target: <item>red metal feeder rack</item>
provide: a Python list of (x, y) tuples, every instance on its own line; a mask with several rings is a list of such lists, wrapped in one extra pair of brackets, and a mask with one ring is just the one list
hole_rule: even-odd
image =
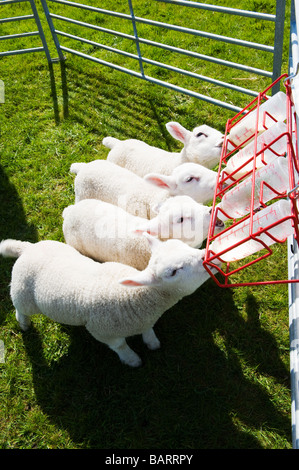
[[(273, 251), (271, 247), (273, 243), (282, 243), (286, 241), (287, 237), (276, 236), (278, 232), (288, 224), (295, 238), (299, 242), (298, 215), (297, 201), (299, 194), (299, 166), (296, 115), (293, 103), (290, 83), (287, 75), (282, 75), (235, 116), (227, 122), (211, 214), (211, 219), (207, 241), (204, 265), (206, 269), (217, 284), (222, 287), (235, 287), (253, 285), (299, 282), (299, 279), (281, 279), (244, 282), (233, 282), (233, 275), (272, 255)], [(269, 98), (267, 94), (275, 84), (282, 80), (285, 88), (286, 104), (286, 126), (284, 130), (269, 142), (258, 147), (258, 136), (266, 131), (277, 122), (277, 118), (262, 106)], [(287, 159), (288, 179), (288, 191), (279, 192), (275, 186), (264, 180), (261, 181), (257, 195), (256, 183), (256, 173), (267, 165), (265, 154), (267, 150), (273, 154), (273, 158), (283, 156)], [(249, 178), (251, 179), (250, 190), (250, 208), (248, 207), (247, 214), (237, 218), (233, 218), (219, 205), (226, 194), (234, 188), (238, 189), (244, 180)], [(269, 217), (259, 218), (266, 212), (275, 210), (273, 205), (282, 199), (287, 200), (290, 208), (289, 213), (271, 222), (267, 222)], [(247, 159), (240, 162), (233, 171), (228, 171), (227, 165), (230, 159), (251, 142), (253, 151)], [(246, 129), (248, 133), (239, 145), (231, 137), (236, 131), (236, 126), (248, 122), (247, 116), (251, 116), (251, 120), (255, 123), (253, 129)], [(216, 224), (218, 218), (223, 219), (229, 219), (229, 226), (219, 233)], [(234, 237), (236, 233), (242, 233), (241, 238), (235, 238), (235, 242), (223, 244), (224, 238)], [(281, 142), (286, 142), (283, 153), (277, 153), (273, 147)], [(247, 256), (246, 247), (255, 245), (257, 249)], [(241, 249), (246, 257), (241, 256), (234, 259), (234, 253)], [(272, 192), (271, 199), (264, 200), (264, 194), (267, 190)], [(257, 208), (257, 196), (259, 204)], [(243, 231), (246, 225), (247, 231)]]

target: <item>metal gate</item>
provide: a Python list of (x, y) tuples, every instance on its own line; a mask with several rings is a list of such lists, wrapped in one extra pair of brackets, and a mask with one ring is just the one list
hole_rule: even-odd
[[(285, 13), (285, 0), (276, 0), (276, 15), (241, 10), (183, 0), (154, 0), (154, 2), (168, 4), (169, 9), (174, 8), (174, 4), (182, 9), (182, 17), (184, 9), (192, 9), (195, 15), (199, 16), (199, 10), (207, 10), (225, 15), (233, 15), (239, 17), (243, 22), (245, 18), (253, 18), (257, 21), (275, 23), (275, 36), (273, 45), (261, 44), (236, 38), (206, 32), (155, 20), (151, 18), (144, 18), (135, 15), (133, 1), (128, 0), (128, 13), (122, 13), (64, 0), (41, 0), (56, 44), (58, 53), (61, 58), (61, 51), (77, 55), (81, 57), (115, 69), (133, 76), (187, 95), (236, 111), (242, 109), (237, 106), (200, 93), (194, 90), (183, 88), (168, 81), (161, 80), (151, 75), (147, 75), (144, 70), (147, 63), (161, 69), (164, 69), (215, 85), (253, 96), (258, 95), (255, 91), (193, 72), (189, 70), (173, 66), (170, 61), (166, 63), (148, 58), (142, 53), (145, 45), (190, 57), (222, 66), (240, 70), (270, 78), (273, 82), (280, 74), (281, 68), (283, 37)], [(214, 56), (205, 55), (198, 52), (184, 49), (173, 45), (155, 41), (148, 37), (141, 37), (138, 31), (140, 26), (145, 24), (163, 30), (163, 28), (196, 37), (206, 38), (210, 40), (248, 48), (265, 52), (273, 55), (272, 70), (265, 70), (246, 64), (237, 63)], [(80, 31), (91, 29), (105, 34), (131, 41), (135, 44), (135, 53), (82, 37), (54, 27), (53, 21), (78, 26)], [(106, 28), (93, 23), (81, 21), (73, 18), (77, 9), (93, 13), (97, 15), (115, 17), (131, 22), (134, 35), (125, 34), (119, 31)], [(96, 57), (92, 55), (81, 52), (77, 49), (64, 46), (63, 42), (66, 38), (117, 54), (136, 61), (138, 68), (132, 69)], [(71, 7), (72, 18), (49, 12), (49, 8), (53, 3)], [(59, 46), (57, 36), (61, 42)], [(274, 93), (279, 90), (275, 89)]]
[[(167, 70), (178, 76), (185, 75), (199, 84), (205, 82), (211, 85), (235, 91), (246, 95), (257, 96), (258, 92), (245, 87), (238, 86), (233, 83), (200, 74), (187, 68), (180, 68), (171, 64), (171, 59), (166, 63), (149, 58), (144, 54), (143, 49), (148, 46), (154, 48), (157, 53), (162, 50), (177, 54), (184, 58), (189, 57), (193, 60), (198, 60), (200, 64), (211, 63), (218, 67), (228, 68), (240, 71), (258, 76), (266, 77), (273, 82), (280, 76), (281, 68), (285, 14), (285, 0), (276, 0), (276, 14), (254, 12), (185, 0), (152, 0), (152, 3), (167, 5), (167, 12), (174, 8), (180, 8), (183, 16), (186, 10), (191, 10), (196, 19), (200, 17), (200, 10), (207, 10), (212, 14), (227, 15), (240, 18), (240, 21), (253, 20), (269, 27), (271, 23), (275, 30), (272, 44), (265, 44), (212, 33), (166, 22), (157, 21), (152, 18), (139, 17), (135, 15), (133, 0), (128, 0), (126, 13), (101, 8), (65, 0), (41, 0), (42, 4), (60, 61), (64, 59), (64, 53), (78, 56), (147, 81), (213, 104), (238, 112), (241, 108), (235, 104), (214, 98), (212, 91), (208, 94), (199, 93), (195, 87), (188, 89), (146, 73), (145, 69), (147, 65), (151, 65), (160, 70)], [(270, 55), (272, 59), (272, 70), (265, 70), (254, 66), (254, 56), (251, 64), (247, 64), (231, 61), (217, 53), (213, 55), (203, 54), (198, 51), (199, 47), (187, 49), (163, 42), (153, 40), (150, 36), (144, 37), (139, 34), (140, 25), (147, 25), (155, 28), (159, 37), (160, 31), (169, 30), (198, 39), (203, 38), (214, 43), (228, 44), (234, 47), (248, 48), (253, 51), (257, 50)], [(34, 52), (38, 50), (44, 50), (50, 62), (49, 52), (39, 20), (34, 0), (3, 0), (0, 6), (25, 1), (30, 1), (39, 31), (25, 34), (39, 34), (43, 43), (43, 48), (34, 48), (26, 50), (10, 51), (0, 54), (5, 55), (17, 53)], [(120, 65), (116, 62), (104, 60), (93, 55), (82, 52), (76, 46), (72, 47), (64, 45), (66, 41), (71, 41), (90, 46), (96, 50), (102, 50), (109, 51), (112, 55), (124, 57), (124, 65)], [(117, 18), (131, 23), (133, 34), (128, 34), (115, 29), (106, 28), (96, 23), (104, 17)], [(82, 18), (82, 11), (93, 15), (93, 19), (88, 22), (76, 19), (76, 11)], [(103, 42), (86, 38), (91, 30), (99, 33)], [(58, 5), (68, 7), (69, 16), (61, 16)], [(120, 44), (122, 48), (109, 45), (108, 37), (112, 37)], [(27, 18), (18, 17), (0, 20), (0, 22), (11, 21), (20, 21)], [(79, 32), (75, 34), (67, 31), (69, 25), (76, 27)], [(136, 62), (137, 67), (126, 67), (126, 60)], [(59, 12), (53, 13), (54, 3)], [(59, 30), (56, 24), (58, 23), (63, 25)], [(274, 88), (273, 94), (279, 90)]]
[(22, 54), (34, 52), (39, 52), (44, 51), (49, 62), (51, 61), (50, 53), (48, 47), (44, 32), (41, 24), (39, 15), (34, 0), (1, 0), (1, 7), (6, 6), (10, 4), (21, 3), (29, 3), (32, 11), (32, 14), (14, 17), (0, 18), (0, 24), (8, 23), (14, 21), (21, 22), (25, 22), (34, 19), (38, 29), (37, 31), (23, 32), (18, 34), (10, 35), (6, 35), (0, 36), (0, 40), (8, 40), (12, 39), (28, 37), (33, 36), (39, 36), (43, 45), (39, 47), (34, 47), (23, 49), (12, 50), (0, 52), (0, 57), (5, 56), (18, 54)]

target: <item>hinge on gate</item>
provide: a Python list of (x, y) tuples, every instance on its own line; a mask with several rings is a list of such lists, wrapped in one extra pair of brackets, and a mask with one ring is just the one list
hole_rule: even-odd
[(58, 57), (54, 58), (51, 58), (51, 63), (58, 63), (62, 61), (65, 61), (66, 60), (66, 56), (63, 56), (63, 58)]

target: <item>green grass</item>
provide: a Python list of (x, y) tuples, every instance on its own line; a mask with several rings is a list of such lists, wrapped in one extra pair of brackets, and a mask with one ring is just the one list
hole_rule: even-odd
[[(5, 363), (0, 365), (0, 449), (48, 448), (155, 449), (291, 448), (288, 315), (288, 295), (286, 286), (243, 287), (236, 289), (221, 289), (211, 279), (192, 295), (184, 299), (161, 318), (155, 329), (163, 346), (159, 351), (149, 352), (137, 336), (127, 341), (143, 359), (144, 366), (136, 370), (123, 366), (115, 354), (93, 339), (84, 329), (59, 325), (41, 316), (34, 317), (32, 329), (24, 334), (19, 329), (9, 295), (9, 285), (13, 261), (0, 259), (0, 339), (6, 345)], [(174, 150), (181, 146), (166, 133), (165, 123), (174, 119), (190, 129), (203, 122), (223, 130), (231, 112), (155, 86), (69, 55), (64, 69), (55, 63), (51, 72), (43, 54), (1, 58), (0, 75), (6, 87), (5, 104), (0, 104), (0, 240), (8, 237), (34, 241), (45, 239), (63, 240), (61, 215), (64, 207), (74, 202), (73, 177), (68, 171), (72, 162), (106, 158), (107, 150), (100, 144), (105, 135), (140, 138), (153, 145)], [(207, 14), (183, 16), (178, 8), (135, 0), (137, 16), (157, 14), (157, 19), (194, 27), (201, 20), (203, 29), (228, 35), (233, 19), (227, 18), (222, 25), (216, 13), (206, 22)], [(188, 65), (200, 73), (250, 86), (259, 91), (267, 85), (266, 81), (244, 73), (225, 71), (188, 59), (182, 63), (174, 57), (174, 66)], [(265, 279), (270, 274), (287, 277), (286, 246), (277, 246), (270, 261), (258, 264), (239, 275), (239, 280)], [(144, 26), (144, 33), (181, 47), (212, 51), (214, 45), (191, 36), (186, 39), (166, 30), (160, 34)], [(240, 20), (233, 33), (245, 39), (268, 42), (272, 31)], [(266, 68), (268, 59), (256, 54), (250, 59), (248, 51), (236, 51), (221, 43), (218, 54), (227, 54), (234, 62), (240, 53), (243, 63), (250, 61)], [(207, 85), (190, 84), (196, 91), (205, 90), (220, 99), (240, 100), (240, 106), (250, 101)], [(260, 8), (272, 12), (274, 3), (242, 0), (236, 6), (246, 9)], [(187, 87), (186, 80), (149, 67), (149, 72)], [(101, 6), (127, 12), (126, 2), (101, 2)], [(1, 25), (1, 34), (17, 32), (18, 23)], [(160, 56), (149, 50), (147, 54), (156, 60), (168, 60), (169, 55), (160, 51)], [(288, 42), (285, 42), (283, 72), (287, 71)], [(8, 10), (14, 17), (26, 7), (12, 6)], [(54, 9), (66, 15), (67, 9), (53, 4)], [(119, 20), (110, 20), (109, 27), (117, 27)], [(109, 53), (95, 52), (109, 61)], [(108, 27), (103, 21), (98, 14), (98, 23)], [(21, 46), (28, 47), (29, 41), (24, 39)], [(89, 14), (84, 14), (84, 21), (90, 21)], [(128, 31), (128, 26), (121, 24), (122, 31)], [(220, 4), (235, 6), (224, 0)], [(52, 56), (56, 52), (51, 44)], [(91, 49), (83, 45), (85, 52)]]

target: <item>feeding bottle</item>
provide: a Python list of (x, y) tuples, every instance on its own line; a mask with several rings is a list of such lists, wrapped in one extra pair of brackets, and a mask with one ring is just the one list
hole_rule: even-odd
[[(262, 104), (259, 106), (258, 128), (258, 132), (262, 132), (271, 127), (277, 121), (282, 121), (286, 120), (286, 94), (280, 91), (274, 95)], [(257, 108), (251, 112), (232, 128), (229, 134), (229, 140), (238, 146), (240, 145), (255, 134), (257, 115)]]
[[(267, 163), (274, 159), (279, 155), (283, 155), (287, 150), (287, 134), (286, 136), (287, 129), (286, 124), (282, 122), (278, 122), (257, 137), (257, 143), (256, 154), (276, 139), (279, 139), (267, 149), (256, 157), (256, 168), (259, 168), (263, 166), (263, 161)], [(253, 168), (253, 158), (247, 165), (246, 162), (251, 159), (254, 155), (255, 142), (253, 140), (245, 147), (235, 154), (228, 160), (225, 171), (230, 174), (234, 172), (233, 179), (238, 179)], [(240, 168), (243, 164), (244, 168)]]
[[(266, 165), (265, 165), (255, 173), (255, 179), (254, 202), (253, 210), (258, 208), (260, 205), (278, 197), (280, 195), (275, 192), (282, 193), (289, 189), (288, 160), (284, 157), (276, 157), (273, 161)], [(222, 211), (218, 211), (217, 215), (220, 219), (225, 220), (229, 218), (233, 219), (242, 217), (249, 213), (251, 209), (252, 186), (253, 178), (253, 173), (251, 175), (228, 191), (224, 194), (221, 201), (217, 207), (223, 210), (227, 216), (224, 215)], [(270, 189), (267, 185), (262, 183), (263, 182), (267, 183), (273, 189)]]
[[(282, 199), (254, 214), (253, 219), (252, 231), (250, 234), (250, 217), (236, 225), (231, 227), (228, 231), (222, 233), (211, 243), (210, 248), (214, 254), (218, 254), (221, 259), (225, 262), (230, 262), (242, 259), (265, 248), (258, 240), (263, 241), (268, 247), (277, 241), (282, 242), (286, 238), (293, 233), (293, 228), (291, 219), (278, 223), (281, 219), (292, 216), (291, 211), (290, 201)], [(268, 233), (275, 237), (275, 241), (264, 232), (258, 234), (259, 229), (265, 229), (274, 223), (278, 224), (268, 230)], [(254, 238), (249, 238), (250, 235), (254, 235)], [(237, 246), (234, 246), (238, 243), (241, 243)], [(222, 254), (223, 250), (226, 253)]]

